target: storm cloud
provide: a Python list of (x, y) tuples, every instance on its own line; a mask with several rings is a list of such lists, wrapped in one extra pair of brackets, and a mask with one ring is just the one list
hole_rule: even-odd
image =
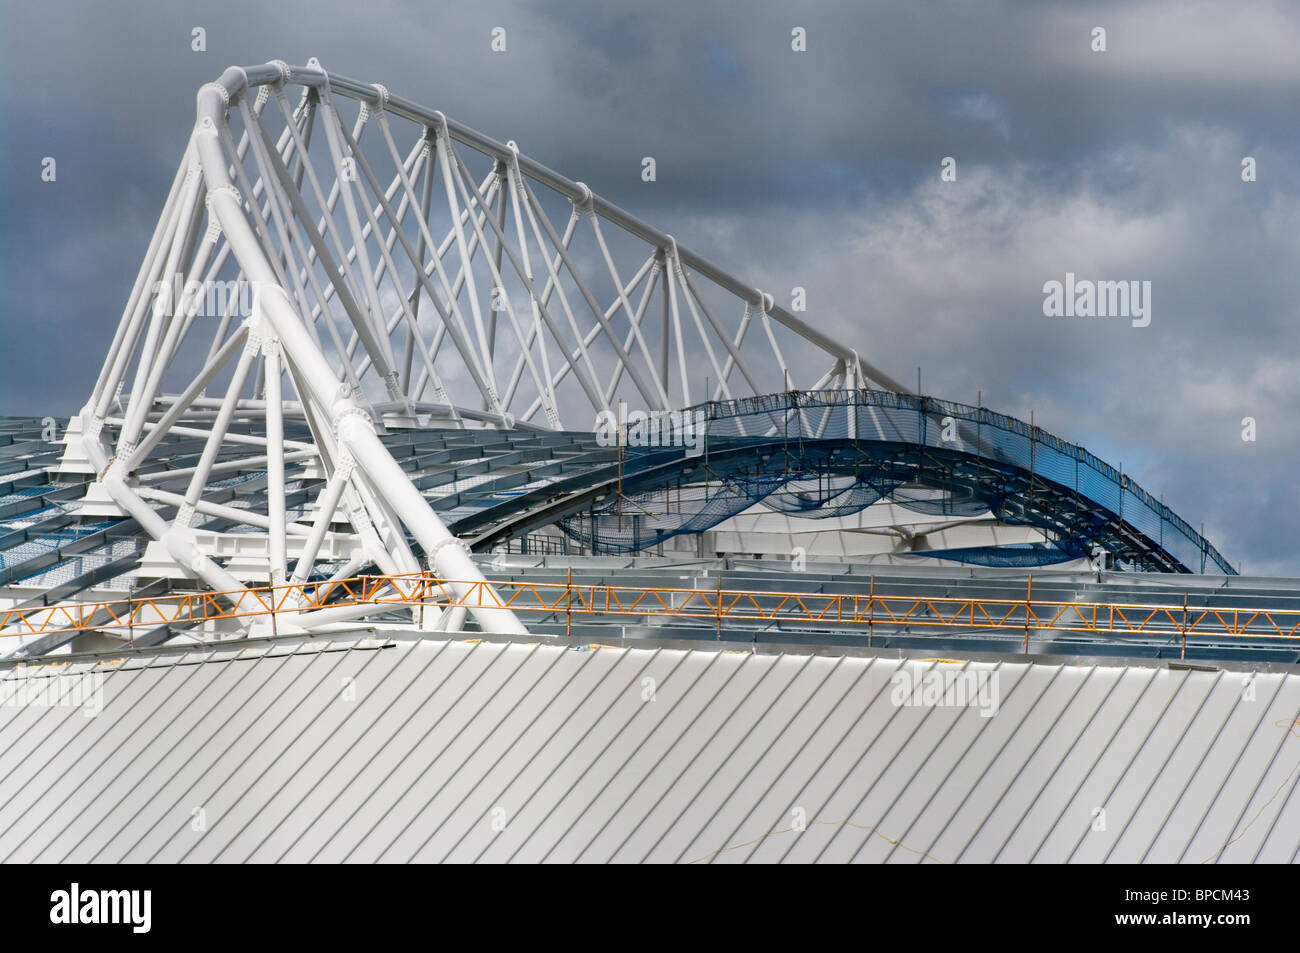
[[(318, 57), (324, 66), (445, 112), (593, 188), (786, 303), (792, 287), (807, 288), (809, 318), (902, 382), (921, 372), (924, 392), (1025, 417), (1119, 465), (1205, 532), (1224, 554), (1251, 574), (1300, 572), (1300, 353), (1300, 135), (1300, 7), (1284, 3), (583, 3), (228, 2), (216, 5), (8, 0), (4, 6), (0, 224), (0, 414), (68, 415), (80, 408), (98, 371), (194, 119), (194, 92), (229, 65)], [(1042, 286), (1069, 273), (1091, 279), (1151, 281), (1152, 323), (1140, 329), (1121, 319), (1045, 317)], [(640, 181), (640, 159), (656, 157), (657, 182)], [(490, 30), (507, 29), (507, 52), (491, 52)], [(57, 159), (57, 182), (40, 181), (44, 157)], [(193, 28), (206, 30), (207, 52), (191, 51)], [(791, 50), (793, 28), (806, 30), (807, 51)], [(956, 181), (941, 180), (943, 158), (955, 159)], [(1106, 29), (1106, 52), (1092, 50), (1095, 27)], [(1257, 181), (1242, 181), (1244, 158), (1254, 158)], [(1245, 417), (1254, 418), (1257, 440), (1242, 440)]]

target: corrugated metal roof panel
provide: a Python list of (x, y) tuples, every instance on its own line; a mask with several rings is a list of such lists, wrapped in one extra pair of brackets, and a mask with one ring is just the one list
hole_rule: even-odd
[[(0, 706), (0, 858), (9, 861), (459, 861), (976, 862), (1295, 861), (1300, 847), (1300, 675), (1093, 665), (752, 654), (703, 648), (620, 648), (463, 641), (386, 642), (367, 636), (355, 642), (208, 648), (143, 656), (115, 665), (28, 666), (0, 672), (11, 698), (20, 679), (101, 675), (103, 710), (33, 704)], [(981, 678), (997, 694), (947, 699), (950, 704), (900, 704), (899, 680)]]

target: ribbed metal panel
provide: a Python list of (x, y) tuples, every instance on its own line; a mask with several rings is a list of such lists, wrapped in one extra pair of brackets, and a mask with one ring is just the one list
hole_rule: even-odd
[[(655, 648), (596, 648), (492, 642), (389, 642), (367, 636), (355, 642), (216, 648), (132, 658), (122, 663), (0, 669), (4, 680), (103, 672), (103, 709), (93, 718), (77, 707), (0, 706), (0, 857), (6, 862), (91, 861), (888, 862), (1295, 862), (1300, 846), (1300, 676), (1244, 672), (1004, 661), (955, 662)], [(958, 670), (996, 674), (998, 708), (895, 705), (898, 671)], [(792, 831), (799, 808), (807, 829)]]

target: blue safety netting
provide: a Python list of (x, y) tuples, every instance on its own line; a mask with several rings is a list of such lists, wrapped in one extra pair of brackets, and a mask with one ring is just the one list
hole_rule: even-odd
[[(1185, 571), (1233, 574), (1228, 561), (1183, 519), (1124, 474), (1085, 449), (1017, 419), (982, 408), (926, 397), (877, 391), (822, 391), (782, 393), (707, 404), (685, 411), (703, 432), (695, 452), (704, 464), (697, 482), (608, 497), (582, 514), (561, 522), (561, 529), (579, 543), (605, 553), (632, 553), (678, 534), (704, 531), (760, 502), (774, 511), (816, 518), (848, 515), (884, 499), (919, 513), (973, 517), (987, 512), (1011, 522), (1032, 523), (1031, 519), (1002, 511), (1010, 499), (1006, 482), (986, 477), (979, 485), (961, 487), (925, 485), (933, 461), (921, 459), (924, 448), (949, 451), (954, 459), (968, 458), (993, 472), (1027, 476), (1031, 496), (1035, 485), (1072, 492), (1086, 503), (1095, 519), (1080, 520), (1076, 533), (1067, 528), (1061, 545), (1025, 549), (1022, 545), (1004, 556), (944, 556), (965, 561), (996, 559), (1061, 561), (1063, 550), (1085, 552), (1098, 538), (1097, 525), (1118, 521), (1137, 531)], [(745, 445), (780, 448), (774, 469), (711, 470), (708, 449)], [(822, 442), (847, 440), (870, 451), (855, 474), (845, 476), (843, 464), (830, 463), (815, 452)], [(625, 473), (632, 476), (649, 451), (626, 447)], [(910, 450), (917, 459), (915, 473), (905, 475)], [(681, 429), (665, 425), (662, 432), (669, 437)], [(982, 562), (985, 566), (1022, 563)]]

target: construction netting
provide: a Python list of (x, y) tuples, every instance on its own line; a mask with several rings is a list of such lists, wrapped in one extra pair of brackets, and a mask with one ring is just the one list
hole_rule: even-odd
[[(660, 470), (665, 444), (647, 448), (624, 436), (621, 482), (630, 490), (612, 494), (560, 523), (561, 530), (578, 544), (596, 553), (625, 554), (650, 548), (675, 535), (705, 531), (761, 502), (767, 510), (810, 518), (845, 517), (884, 500), (918, 513), (961, 518), (989, 514), (1006, 523), (1046, 527), (1055, 538), (1042, 546), (988, 547), (948, 551), (952, 559), (984, 565), (1050, 564), (1108, 547), (1117, 526), (1125, 525), (1168, 556), (1141, 568), (1168, 563), (1189, 572), (1234, 573), (1227, 560), (1184, 520), (1124, 474), (1086, 450), (1017, 419), (982, 408), (924, 397), (877, 391), (788, 392), (703, 405), (679, 413), (657, 432), (687, 440), (679, 473), (643, 487), (636, 477), (653, 464)], [(851, 463), (826, 453), (827, 445), (847, 443), (854, 451)], [(1032, 504), (1035, 491), (1058, 507), (1049, 516)], [(958, 468), (966, 479), (952, 478)]]

